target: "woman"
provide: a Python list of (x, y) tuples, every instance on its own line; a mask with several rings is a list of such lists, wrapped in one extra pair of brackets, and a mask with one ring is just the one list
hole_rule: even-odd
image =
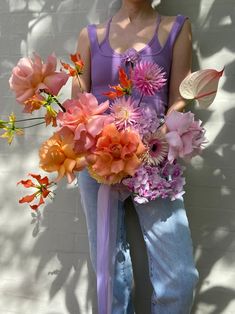
[[(81, 81), (83, 90), (92, 92), (100, 102), (106, 100), (102, 93), (107, 90), (108, 85), (118, 85), (118, 66), (128, 67), (131, 58), (135, 58), (153, 61), (162, 66), (167, 74), (168, 81), (162, 91), (155, 96), (145, 97), (142, 102), (151, 104), (160, 116), (173, 110), (183, 110), (185, 103), (179, 93), (179, 86), (182, 80), (190, 73), (191, 65), (191, 30), (189, 20), (182, 16), (173, 17), (163, 16), (153, 9), (149, 0), (122, 0), (122, 5), (119, 11), (104, 24), (96, 25), (90, 25), (81, 31), (78, 41), (78, 49), (86, 65)], [(193, 261), (192, 244), (188, 222), (182, 198), (173, 202), (167, 199), (158, 199), (145, 204), (135, 205), (147, 250), (150, 278), (153, 288), (153, 292), (151, 304), (151, 313), (166, 314), (183, 314), (190, 313), (193, 297), (193, 290), (198, 279), (198, 274)], [(117, 250), (113, 288), (112, 314), (134, 313), (131, 294), (133, 275), (129, 249), (125, 237), (124, 214), (123, 204), (120, 203), (118, 215), (118, 233), (116, 246)], [(89, 239), (91, 260), (95, 271), (96, 269), (97, 194), (99, 186), (84, 170), (80, 175), (79, 180), (81, 198), (86, 217)], [(78, 85), (74, 80), (72, 92), (73, 97), (77, 97)], [(166, 133), (166, 125), (161, 126), (161, 132)]]

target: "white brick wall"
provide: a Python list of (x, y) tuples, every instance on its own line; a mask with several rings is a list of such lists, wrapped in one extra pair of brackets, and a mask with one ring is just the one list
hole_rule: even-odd
[[(9, 147), (4, 141), (0, 142), (0, 302), (0, 313), (5, 314), (90, 314), (95, 306), (95, 285), (94, 276), (89, 262), (87, 240), (84, 216), (81, 210), (76, 186), (69, 186), (64, 182), (59, 186), (55, 202), (48, 204), (44, 209), (39, 231), (31, 222), (29, 211), (26, 206), (19, 206), (17, 201), (22, 195), (22, 190), (16, 187), (16, 182), (25, 176), (29, 172), (37, 172), (38, 158), (36, 153), (40, 143), (46, 139), (51, 129), (36, 128), (23, 138), (19, 138)], [(233, 163), (235, 155), (234, 131), (235, 113), (234, 104), (235, 82), (234, 78), (235, 68), (234, 17), (235, 11), (234, 0), (164, 0), (160, 6), (162, 14), (174, 15), (178, 13), (188, 15), (192, 21), (194, 38), (194, 69), (211, 67), (220, 69), (225, 65), (225, 74), (221, 82), (219, 93), (214, 103), (208, 111), (193, 109), (205, 123), (210, 141), (202, 156), (194, 159), (188, 167), (187, 176), (187, 193), (185, 197), (195, 248), (195, 257), (200, 273), (200, 281), (196, 294), (196, 299), (193, 314), (235, 314), (235, 269), (235, 222), (234, 194), (235, 184), (235, 168)], [(13, 66), (19, 58), (36, 51), (44, 58), (53, 51), (61, 58), (67, 58), (67, 54), (74, 51), (79, 30), (88, 23), (104, 20), (119, 5), (119, 1), (93, 0), (1, 0), (0, 5), (0, 90), (1, 114), (5, 115), (13, 110), (19, 114), (21, 109), (15, 102), (13, 96), (8, 87), (8, 79)], [(133, 238), (135, 230), (132, 223), (133, 214), (128, 210), (128, 226), (132, 226), (128, 237)], [(149, 300), (147, 296), (137, 301), (139, 313), (146, 313), (141, 310)], [(149, 287), (147, 282), (143, 289), (142, 296)], [(64, 92), (64, 97), (69, 94), (69, 87)]]

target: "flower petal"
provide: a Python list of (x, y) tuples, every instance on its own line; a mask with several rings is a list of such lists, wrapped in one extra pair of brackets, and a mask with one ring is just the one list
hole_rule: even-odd
[(217, 71), (213, 69), (206, 69), (204, 70), (200, 70), (192, 73), (185, 78), (180, 85), (180, 88), (179, 88), (181, 96), (186, 99), (197, 99), (201, 107), (205, 108), (209, 107), (214, 100), (217, 92), (219, 80), (224, 72), (224, 68), (222, 71)]
[(24, 197), (22, 197), (19, 201), (19, 203), (25, 203), (25, 202), (29, 203), (34, 200), (35, 196), (36, 198), (36, 193), (33, 194), (29, 195), (28, 195)]

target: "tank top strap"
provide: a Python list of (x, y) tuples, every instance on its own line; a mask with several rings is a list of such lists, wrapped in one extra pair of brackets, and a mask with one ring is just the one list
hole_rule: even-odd
[(183, 26), (186, 19), (188, 19), (188, 17), (181, 15), (177, 15), (177, 16), (168, 37), (166, 45), (168, 46), (168, 48), (172, 49), (174, 45), (175, 41)]
[(105, 36), (104, 37), (100, 44), (100, 46), (108, 40), (110, 30), (110, 26), (112, 19), (112, 15), (108, 20), (106, 24)]
[(105, 35), (101, 42), (99, 43), (97, 35), (97, 28), (95, 24), (89, 24), (87, 27), (90, 43), (91, 48), (91, 52), (92, 54), (101, 48), (101, 46), (107, 42), (109, 34), (110, 26), (112, 18), (113, 17), (109, 18), (106, 24), (106, 26)]
[(90, 42), (90, 46), (91, 54), (93, 55), (97, 50), (98, 48), (99, 50), (99, 45), (97, 37), (97, 33), (96, 26), (95, 24), (89, 24), (87, 27), (88, 34)]
[(162, 15), (158, 14), (156, 22), (155, 33), (154, 32), (155, 36), (157, 36), (159, 28), (161, 21), (161, 16)]

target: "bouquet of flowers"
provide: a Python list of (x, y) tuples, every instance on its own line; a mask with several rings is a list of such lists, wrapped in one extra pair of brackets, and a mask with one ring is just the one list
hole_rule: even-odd
[[(56, 129), (50, 138), (40, 145), (39, 152), (40, 168), (47, 172), (57, 172), (57, 177), (51, 182), (47, 176), (42, 177), (38, 174), (29, 174), (35, 181), (29, 179), (18, 181), (26, 188), (34, 188), (34, 193), (25, 196), (18, 201), (22, 203), (29, 203), (32, 210), (40, 214), (38, 209), (47, 197), (52, 198), (53, 194), (51, 187), (66, 175), (69, 184), (73, 181), (76, 173), (86, 168), (92, 177), (96, 179), (101, 184), (99, 192), (97, 208), (98, 214), (97, 237), (97, 277), (98, 303), (99, 313), (109, 313), (111, 290), (109, 261), (112, 257), (112, 249), (115, 244), (115, 237), (111, 237), (111, 220), (115, 215), (117, 204), (112, 207), (112, 216), (110, 212), (110, 187), (114, 186), (123, 187), (133, 194), (134, 201), (138, 203), (146, 203), (160, 197), (174, 200), (182, 196), (185, 182), (183, 175), (183, 168), (179, 163), (179, 159), (189, 160), (194, 156), (200, 153), (205, 141), (205, 130), (201, 125), (201, 120), (195, 120), (194, 114), (190, 112), (171, 111), (167, 116), (158, 116), (156, 111), (150, 104), (144, 103), (144, 96), (152, 96), (159, 92), (166, 83), (165, 71), (153, 62), (135, 60), (129, 68), (129, 74), (123, 68), (119, 69), (119, 84), (115, 86), (110, 86), (110, 90), (103, 93), (110, 99), (100, 104), (92, 93), (83, 92), (81, 87), (80, 78), (83, 72), (84, 65), (79, 53), (70, 56), (72, 65), (61, 61), (61, 70), (56, 72), (57, 60), (56, 55), (50, 55), (45, 63), (36, 53), (33, 58), (22, 58), (13, 69), (9, 82), (11, 88), (15, 93), (16, 99), (23, 107), (23, 112), (32, 115), (36, 110), (44, 111), (44, 116), (18, 120), (12, 112), (7, 120), (0, 120), (1, 138), (7, 138), (10, 145), (15, 135), (22, 135), (25, 128), (33, 127), (41, 124), (50, 125)], [(180, 85), (181, 96), (185, 99), (197, 100), (202, 107), (207, 108), (214, 100), (217, 90), (219, 79), (223, 72), (210, 69), (195, 72), (188, 76)], [(58, 96), (61, 89), (67, 82), (70, 76), (77, 78), (81, 92), (73, 99), (68, 99), (61, 103)], [(20, 127), (18, 123), (37, 120), (41, 121), (31, 125)], [(164, 122), (167, 128), (167, 133), (161, 132), (161, 127)], [(133, 92), (140, 96), (133, 98)], [(39, 196), (39, 202), (32, 204)], [(31, 213), (34, 218), (36, 213)]]
[[(164, 70), (156, 64), (148, 61), (138, 61), (131, 66), (129, 76), (123, 68), (119, 68), (119, 79), (120, 83), (116, 86), (110, 86), (111, 90), (103, 93), (112, 101), (107, 100), (99, 105), (95, 95), (81, 91), (76, 99), (68, 99), (61, 104), (57, 95), (70, 76), (76, 77), (80, 85), (80, 76), (83, 72), (84, 64), (78, 53), (70, 56), (73, 66), (61, 61), (62, 69), (56, 72), (57, 62), (55, 55), (50, 55), (45, 64), (36, 53), (33, 58), (22, 58), (13, 69), (11, 77), (9, 81), (10, 87), (15, 93), (17, 101), (24, 106), (23, 112), (31, 114), (38, 110), (45, 110), (45, 115), (41, 117), (17, 120), (13, 112), (9, 117), (8, 121), (0, 120), (0, 129), (6, 132), (0, 136), (7, 138), (10, 144), (15, 134), (19, 135), (23, 134), (23, 127), (18, 126), (19, 122), (38, 119), (44, 120), (28, 127), (35, 126), (40, 124), (51, 125), (58, 128), (50, 138), (42, 144), (39, 150), (40, 168), (47, 172), (57, 172), (57, 178), (51, 183), (46, 176), (42, 179), (40, 175), (31, 175), (38, 181), (36, 185), (30, 180), (23, 180), (19, 182), (27, 188), (31, 187), (36, 188), (36, 192), (21, 199), (20, 203), (31, 202), (39, 195), (40, 199), (38, 204), (31, 205), (32, 210), (37, 210), (47, 196), (51, 196), (53, 192), (47, 189), (66, 175), (69, 183), (73, 181), (77, 172), (87, 168), (91, 176), (101, 183), (110, 185), (120, 183), (127, 187), (133, 194), (135, 201), (139, 203), (147, 202), (160, 197), (164, 198), (168, 197), (173, 200), (179, 197), (184, 193), (183, 188), (185, 181), (183, 175), (183, 168), (178, 162), (179, 157), (188, 160), (200, 152), (205, 142), (205, 130), (201, 125), (201, 121), (196, 121), (193, 113), (189, 112), (184, 113), (173, 111), (166, 117), (159, 117), (151, 105), (142, 102), (143, 96), (150, 96), (159, 92), (166, 82)], [(194, 72), (181, 83), (180, 92), (185, 99), (197, 99), (202, 107), (208, 107), (215, 98), (219, 79), (223, 72), (211, 69)], [(163, 134), (160, 127), (165, 122), (168, 132)], [(132, 91), (139, 95), (139, 100), (132, 96)]]

